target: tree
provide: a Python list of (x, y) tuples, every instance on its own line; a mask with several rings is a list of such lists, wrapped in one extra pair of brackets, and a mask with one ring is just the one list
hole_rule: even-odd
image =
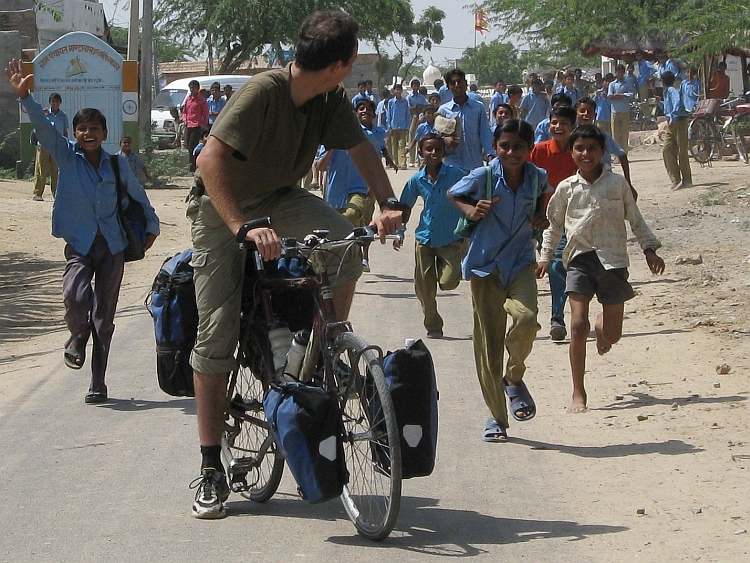
[(737, 2), (733, 0), (688, 0), (674, 12), (669, 21), (668, 25), (676, 29), (683, 30), (685, 34), (681, 45), (677, 46), (676, 52), (681, 55), (688, 56), (718, 54), (724, 52), (730, 48), (750, 48), (750, 8), (746, 2)]
[(522, 67), (519, 61), (519, 51), (510, 43), (504, 43), (498, 39), (486, 44), (482, 44), (474, 48), (467, 48), (462, 55), (462, 70), (476, 74), (479, 84), (493, 84), (497, 78), (502, 78), (509, 84), (520, 83), (522, 78)]
[(370, 41), (381, 58), (387, 57), (389, 48), (396, 51), (394, 59), (398, 75), (405, 77), (410, 75), (415, 64), (424, 62), (420, 50), (430, 51), (433, 44), (440, 44), (444, 38), (444, 31), (442, 25), (442, 21), (446, 16), (445, 12), (433, 6), (428, 7), (423, 11), (418, 20), (414, 21), (414, 16), (409, 2), (401, 0), (382, 0), (393, 9), (393, 17), (382, 18), (382, 13), (378, 14), (381, 20), (375, 27), (363, 26), (366, 32), (362, 34), (362, 38)]
[[(190, 49), (180, 43), (170, 40), (168, 36), (157, 29), (154, 29), (154, 38), (156, 57), (159, 62), (185, 61), (190, 53)], [(110, 35), (114, 45), (121, 46), (127, 46), (128, 42), (128, 30), (124, 28), (114, 26), (110, 28)], [(139, 39), (139, 49), (140, 47), (140, 37)]]

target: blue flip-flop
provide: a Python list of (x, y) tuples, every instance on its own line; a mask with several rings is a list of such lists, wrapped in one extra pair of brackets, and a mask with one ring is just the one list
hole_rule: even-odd
[(486, 421), (484, 430), (482, 436), (482, 440), (486, 442), (506, 442), (508, 439), (507, 432), (505, 428), (493, 418), (491, 418)]
[[(504, 382), (505, 392), (510, 401), (510, 412), (514, 419), (520, 422), (531, 420), (536, 415), (536, 405), (527, 388), (524, 382), (520, 381), (514, 385), (510, 385), (505, 377)], [(522, 410), (531, 408), (531, 412), (526, 416), (522, 417), (517, 416), (516, 412)]]

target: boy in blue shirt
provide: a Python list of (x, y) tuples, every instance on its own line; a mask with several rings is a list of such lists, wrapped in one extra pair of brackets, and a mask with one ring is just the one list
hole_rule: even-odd
[[(43, 194), (46, 182), (46, 178), (50, 176), (50, 185), (52, 194), (54, 198), (57, 187), (58, 177), (58, 168), (56, 163), (47, 150), (40, 144), (36, 142), (35, 174), (34, 201), (43, 201)], [(68, 137), (68, 116), (60, 108), (62, 101), (60, 94), (56, 93), (52, 93), (49, 97), (50, 109), (45, 111), (47, 118), (59, 133), (65, 137)], [(33, 133), (32, 139), (36, 136)]]
[[(410, 85), (412, 89), (411, 93), (407, 95), (406, 99), (409, 105), (409, 109), (411, 116), (411, 121), (409, 129), (409, 139), (408, 137), (409, 146), (413, 147), (414, 134), (420, 123), (420, 118), (422, 113), (429, 103), (426, 96), (420, 92), (420, 81), (416, 78), (411, 81)], [(409, 166), (416, 167), (416, 154), (413, 149), (408, 151), (408, 156)]]
[(699, 99), (702, 95), (701, 83), (696, 77), (698, 73), (696, 67), (688, 67), (686, 70), (686, 78), (680, 85), (680, 91), (685, 109), (687, 112), (692, 113)]
[(408, 101), (402, 97), (403, 89), (402, 84), (395, 84), (393, 88), (393, 97), (388, 101), (387, 108), (387, 116), (388, 134), (391, 138), (393, 155), (400, 169), (406, 170), (406, 159), (404, 154), (404, 150), (407, 142), (407, 137), (411, 121), (410, 109)]
[(421, 123), (418, 126), (415, 132), (412, 140), (406, 148), (406, 153), (409, 154), (413, 149), (415, 145), (421, 138), (430, 133), (436, 133), (434, 125), (436, 114), (436, 109), (432, 104), (424, 110), (423, 114), (420, 118)]
[(538, 124), (542, 120), (547, 117), (551, 108), (546, 95), (542, 93), (542, 89), (543, 83), (541, 79), (535, 78), (531, 84), (531, 90), (521, 101), (520, 107), (523, 120), (530, 124), (533, 130)]
[[(461, 215), (446, 196), (448, 189), (467, 174), (462, 169), (442, 162), (446, 152), (445, 143), (440, 135), (433, 132), (418, 139), (419, 155), (426, 165), (406, 183), (399, 201), (413, 208), (419, 196), (423, 198), (424, 206), (415, 234), (415, 263), (414, 282), (415, 292), (422, 306), (425, 327), (428, 338), (443, 338), (443, 320), (437, 309), (436, 296), (438, 287), (444, 291), (454, 290), (460, 283), (461, 240), (453, 231)], [(403, 237), (394, 241), (393, 247), (398, 251), (403, 243)]]
[(662, 74), (662, 81), (665, 87), (663, 104), (664, 108), (664, 113), (668, 123), (664, 133), (663, 156), (664, 163), (672, 184), (671, 189), (687, 188), (692, 186), (692, 177), (690, 165), (690, 157), (688, 149), (688, 138), (689, 114), (685, 108), (679, 91), (674, 87), (675, 77), (672, 72), (667, 71)]
[(489, 121), (491, 129), (496, 125), (495, 116), (496, 108), (501, 104), (507, 104), (509, 101), (509, 97), (506, 91), (506, 84), (504, 80), (498, 78), (495, 83), (495, 90), (490, 100), (489, 107)]
[(619, 63), (616, 67), (615, 80), (609, 84), (608, 91), (608, 97), (611, 103), (611, 122), (612, 136), (621, 148), (627, 153), (628, 149), (630, 122), (630, 102), (634, 96), (634, 92), (629, 82), (625, 82), (625, 66)]
[(227, 102), (225, 98), (221, 96), (221, 86), (219, 82), (214, 82), (210, 88), (210, 95), (207, 100), (209, 116), (209, 124), (213, 124), (221, 111), (225, 106)]
[(133, 174), (141, 185), (144, 185), (146, 181), (153, 183), (153, 179), (148, 173), (145, 162), (141, 156), (138, 153), (132, 152), (132, 138), (128, 135), (123, 135), (120, 140), (120, 155), (127, 160)]
[(597, 90), (593, 99), (596, 104), (596, 125), (607, 134), (611, 135), (611, 103), (608, 97), (608, 90), (609, 84), (616, 78), (610, 73), (603, 77), (601, 84), (601, 88)]
[(637, 86), (639, 99), (643, 102), (649, 99), (651, 86), (653, 78), (656, 73), (656, 68), (654, 64), (645, 59), (645, 53), (641, 50), (637, 50), (635, 53), (636, 62), (638, 70), (637, 81)]
[[(84, 365), (87, 340), (93, 336), (92, 371), (91, 384), (85, 398), (85, 403), (101, 403), (107, 401), (105, 374), (114, 328), (114, 319), (124, 268), (123, 250), (128, 246), (128, 241), (119, 219), (116, 183), (110, 157), (101, 147), (107, 136), (106, 120), (99, 110), (87, 108), (78, 111), (72, 120), (74, 141), (63, 137), (47, 119), (43, 110), (30, 93), (28, 86), (34, 75), (24, 76), (21, 61), (12, 60), (5, 72), (11, 86), (36, 129), (39, 142), (50, 152), (60, 168), (58, 188), (52, 216), (52, 235), (66, 241), (64, 253), (67, 261), (63, 275), (63, 291), (66, 325), (71, 334), (65, 345), (64, 356), (65, 364), (72, 369), (81, 369)], [(133, 175), (125, 160), (118, 156), (120, 176), (124, 192), (121, 205), (127, 208), (133, 199), (142, 205), (145, 214), (147, 236), (143, 248), (149, 250), (159, 233), (159, 221), (143, 189)]]
[(565, 75), (563, 84), (558, 87), (555, 93), (567, 95), (571, 100), (570, 107), (573, 107), (582, 96), (581, 92), (575, 85), (576, 80), (574, 72), (569, 72)]

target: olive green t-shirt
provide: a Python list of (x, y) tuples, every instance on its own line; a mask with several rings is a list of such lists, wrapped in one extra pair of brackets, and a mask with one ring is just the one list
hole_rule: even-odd
[(366, 140), (345, 92), (341, 87), (313, 98), (297, 108), (292, 100), (290, 83), (291, 63), (286, 68), (264, 72), (247, 81), (231, 98), (211, 129), (211, 134), (236, 150), (230, 169), (231, 189), (241, 206), (246, 201), (286, 186), (296, 185), (309, 171), (320, 144), (332, 149), (347, 150)]

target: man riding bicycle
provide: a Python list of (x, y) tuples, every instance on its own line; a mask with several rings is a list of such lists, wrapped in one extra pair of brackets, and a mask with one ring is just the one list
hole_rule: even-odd
[[(202, 456), (201, 473), (192, 513), (197, 518), (220, 518), (226, 515), (224, 504), (229, 494), (221, 453), (228, 374), (236, 366), (235, 351), (239, 330), (244, 255), (234, 240), (237, 232), (248, 219), (271, 216), (274, 228), (251, 229), (245, 239), (255, 243), (264, 261), (280, 257), (280, 235), (301, 238), (314, 229), (327, 228), (333, 238), (342, 238), (351, 231), (351, 224), (324, 201), (295, 185), (309, 170), (319, 145), (347, 151), (381, 206), (381, 215), (374, 220), (382, 240), (401, 228), (401, 212), (377, 152), (364, 135), (341, 83), (350, 72), (357, 56), (357, 21), (343, 12), (314, 13), (302, 23), (296, 48), (296, 60), (283, 69), (273, 70), (254, 77), (233, 95), (211, 129), (211, 135), (197, 161), (198, 169), (187, 212), (192, 223), (193, 259), (199, 318), (198, 336), (190, 360), (193, 368), (199, 434)], [(346, 319), (362, 267), (361, 256), (351, 253), (329, 267), (336, 313), (340, 320)]]

